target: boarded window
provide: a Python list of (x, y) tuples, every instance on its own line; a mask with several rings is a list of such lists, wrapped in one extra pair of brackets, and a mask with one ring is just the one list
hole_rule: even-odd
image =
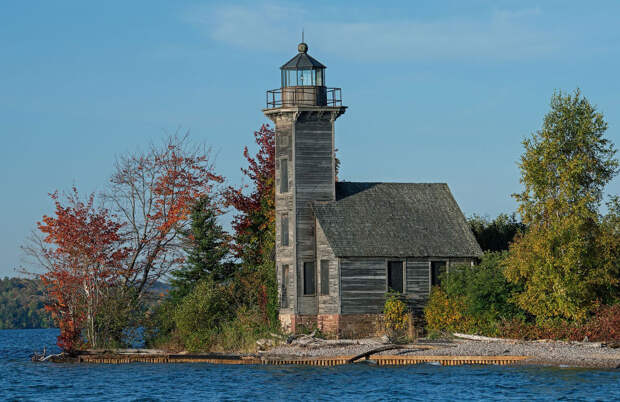
[(304, 273), (303, 271), (304, 276), (303, 281), (304, 279), (304, 295), (315, 295), (315, 266), (314, 262), (304, 262), (303, 267)]
[(281, 218), (281, 245), (284, 246), (288, 246), (289, 244), (289, 228), (288, 215), (284, 214)]
[(431, 286), (440, 286), (441, 284), (441, 280), (442, 274), (446, 273), (446, 262), (444, 261), (432, 261), (431, 264)]
[(288, 163), (287, 159), (282, 159), (280, 162), (280, 191), (281, 193), (285, 193), (289, 191), (288, 184)]
[(283, 308), (287, 308), (288, 306), (288, 292), (287, 292), (289, 277), (289, 265), (282, 265), (282, 271), (281, 298), (281, 307)]
[(391, 290), (402, 293), (404, 288), (403, 283), (404, 276), (403, 273), (403, 261), (388, 261), (388, 290)]
[(329, 261), (327, 260), (321, 260), (320, 265), (320, 276), (321, 284), (320, 282), (321, 295), (329, 295)]

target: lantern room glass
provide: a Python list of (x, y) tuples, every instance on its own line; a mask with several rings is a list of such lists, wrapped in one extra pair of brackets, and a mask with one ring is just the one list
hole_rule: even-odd
[(305, 86), (324, 86), (324, 69), (304, 69), (290, 70), (282, 70), (282, 87)]

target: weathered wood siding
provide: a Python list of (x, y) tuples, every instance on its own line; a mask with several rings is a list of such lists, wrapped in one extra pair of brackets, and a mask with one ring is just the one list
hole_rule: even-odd
[[(294, 185), (296, 217), (296, 255), (299, 277), (303, 280), (303, 261), (315, 261), (315, 283), (319, 283), (318, 278), (320, 263), (316, 258), (315, 220), (311, 208), (311, 201), (330, 201), (335, 199), (335, 188), (333, 172), (333, 123), (330, 119), (330, 115), (313, 112), (300, 112), (294, 125)], [(298, 314), (318, 314), (318, 299), (319, 287), (313, 297), (298, 293)]]
[[(276, 266), (279, 295), (282, 303), (282, 287), (286, 286), (287, 299), (283, 304), (289, 307), (279, 309), (282, 313), (294, 313), (297, 308), (297, 288), (296, 284), (298, 279), (295, 252), (295, 234), (294, 181), (293, 160), (294, 156), (293, 139), (294, 133), (292, 115), (277, 119), (276, 124), (276, 193), (275, 207), (276, 211)], [(280, 163), (288, 163), (288, 191), (282, 194), (280, 186), (281, 179)], [(283, 215), (288, 216), (288, 246), (282, 247), (282, 228), (281, 224)], [(289, 265), (288, 283), (282, 283), (283, 276), (281, 268), (285, 265)]]
[[(379, 258), (375, 257), (369, 258), (359, 257), (355, 258), (339, 258), (341, 281), (341, 314), (365, 314), (382, 313), (387, 289), (387, 269), (388, 261), (404, 260), (400, 258)], [(405, 263), (404, 278), (404, 292), (409, 306), (415, 313), (421, 313), (429, 298), (431, 288), (430, 283), (430, 271), (431, 261), (446, 261), (448, 266), (454, 266), (463, 264), (470, 265), (474, 259), (468, 258), (460, 258), (456, 259), (436, 257), (427, 258), (404, 258)]]
[(387, 279), (386, 258), (340, 258), (341, 290), (341, 314), (359, 314), (382, 313), (385, 302), (385, 294), (387, 290)]
[(429, 261), (425, 259), (416, 259), (408, 258), (406, 261), (406, 281), (405, 292), (411, 308), (415, 310), (421, 310), (428, 300), (430, 288)]
[[(317, 283), (317, 291), (319, 291), (319, 297), (318, 314), (338, 314), (340, 310), (338, 259), (334, 254), (318, 221), (316, 221), (316, 244), (317, 266), (318, 269), (317, 276), (319, 280)], [(321, 264), (323, 260), (328, 261), (329, 267), (328, 279), (329, 287), (329, 295), (324, 295), (320, 294), (321, 285), (322, 278), (320, 274)]]

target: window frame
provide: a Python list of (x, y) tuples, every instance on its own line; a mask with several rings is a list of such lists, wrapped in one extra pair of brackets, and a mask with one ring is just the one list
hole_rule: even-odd
[(390, 287), (390, 263), (400, 263), (401, 265), (402, 290), (400, 291), (401, 295), (406, 293), (406, 259), (387, 259), (386, 262), (386, 291), (390, 291), (390, 289), (395, 289)]
[(289, 225), (290, 225), (288, 217), (288, 213), (285, 213), (280, 216), (280, 243), (281, 247), (288, 247), (290, 244), (289, 238), (290, 236), (289, 229)]
[(281, 295), (280, 308), (288, 308), (288, 286), (290, 271), (290, 264), (282, 264), (281, 267)]
[(289, 183), (288, 162), (288, 158), (282, 158), (280, 161), (280, 167), (279, 172), (280, 178), (279, 189), (281, 194), (287, 193), (290, 191), (289, 187)]
[(329, 281), (330, 267), (330, 261), (326, 259), (322, 259), (320, 262), (320, 296), (329, 296), (330, 294), (329, 284), (330, 280)]
[(433, 259), (429, 260), (429, 292), (431, 291), (434, 286), (438, 286), (442, 287), (440, 282), (436, 285), (433, 284), (433, 263), (439, 263), (444, 262), (445, 272), (447, 274), (449, 270), (449, 260), (445, 259), (441, 259), (437, 258), (439, 259)]
[[(316, 280), (316, 261), (312, 260), (307, 260), (302, 262), (302, 271), (303, 275), (302, 282), (303, 280), (302, 287), (302, 292), (303, 296), (316, 296), (317, 281)], [(307, 282), (307, 278), (312, 278), (313, 292), (309, 293), (306, 288)], [(306, 268), (307, 264), (312, 264), (312, 275), (307, 275)]]

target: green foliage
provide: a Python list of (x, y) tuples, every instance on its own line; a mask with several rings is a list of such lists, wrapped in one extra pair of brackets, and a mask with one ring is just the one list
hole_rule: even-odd
[(427, 325), (426, 329), (429, 334), (436, 335), (443, 332), (466, 332), (475, 331), (475, 326), (472, 317), (467, 314), (468, 306), (466, 298), (462, 296), (457, 296), (449, 297), (440, 287), (434, 287), (431, 291), (430, 299), (424, 310)]
[(512, 298), (522, 290), (520, 286), (511, 283), (505, 278), (503, 264), (506, 252), (486, 252), (478, 266), (461, 266), (451, 267), (449, 273), (442, 278), (442, 288), (434, 288), (431, 293), (431, 297), (425, 311), (428, 330), (456, 332), (474, 332), (479, 334), (494, 335), (498, 334), (498, 326), (501, 321), (525, 317), (525, 312), (511, 302)]
[(522, 233), (525, 229), (525, 225), (517, 220), (515, 213), (510, 215), (504, 214), (499, 215), (493, 220), (477, 215), (473, 215), (468, 221), (470, 227), (479, 244), (484, 251), (501, 251), (508, 250), (509, 245), (513, 240), (517, 233)]
[(400, 294), (396, 293), (389, 293), (386, 298), (386, 301), (384, 307), (384, 324), (387, 336), (394, 342), (405, 341), (406, 339), (407, 332), (411, 323), (410, 321), (409, 310), (406, 304), (402, 299)]
[(482, 258), (479, 265), (473, 267), (468, 265), (451, 267), (449, 274), (443, 279), (442, 288), (449, 297), (462, 296), (466, 298), (468, 307), (467, 312), (479, 320), (491, 322), (523, 315), (523, 311), (511, 302), (512, 297), (523, 289), (519, 286), (508, 282), (504, 274), (503, 262), (506, 256), (506, 252), (486, 252)]
[(179, 301), (189, 294), (197, 283), (210, 277), (218, 283), (232, 276), (234, 268), (234, 263), (223, 261), (229, 253), (227, 243), (226, 234), (217, 221), (216, 207), (212, 203), (209, 197), (205, 196), (197, 200), (191, 211), (191, 228), (183, 234), (188, 244), (186, 248), (187, 258), (185, 265), (179, 269), (172, 271), (172, 278), (170, 282), (172, 286), (171, 296), (174, 300)]
[(0, 278), (0, 329), (48, 328), (53, 327), (53, 323), (49, 314), (45, 309), (46, 296), (43, 285), (40, 280), (17, 278), (11, 278), (5, 277), (4, 279)]
[(132, 347), (141, 339), (140, 330), (143, 324), (144, 313), (147, 307), (139, 297), (135, 288), (119, 286), (116, 286), (106, 289), (105, 293), (95, 320), (95, 326), (98, 342), (97, 348), (115, 348)]
[(235, 317), (235, 307), (230, 290), (224, 285), (218, 284), (211, 280), (205, 280), (197, 284), (189, 295), (183, 299), (174, 312), (173, 319), (179, 335), (184, 341), (185, 345), (189, 351), (209, 350), (213, 343), (216, 335), (221, 329), (224, 323), (229, 322)]
[(613, 143), (603, 136), (608, 126), (602, 115), (577, 90), (573, 95), (555, 94), (552, 99), (550, 112), (546, 115), (542, 129), (523, 141), (525, 152), (520, 161), (521, 181), (525, 188), (522, 193), (514, 195), (519, 203), (519, 212), (529, 229), (512, 244), (506, 263), (506, 276), (514, 283), (521, 284), (525, 290), (514, 298), (520, 306), (541, 320), (558, 318), (576, 321), (584, 320), (600, 300), (613, 299), (619, 283), (620, 268), (617, 263), (619, 249), (609, 224), (602, 223), (598, 211), (602, 200), (604, 186), (617, 174), (618, 162), (614, 156), (616, 152)]

